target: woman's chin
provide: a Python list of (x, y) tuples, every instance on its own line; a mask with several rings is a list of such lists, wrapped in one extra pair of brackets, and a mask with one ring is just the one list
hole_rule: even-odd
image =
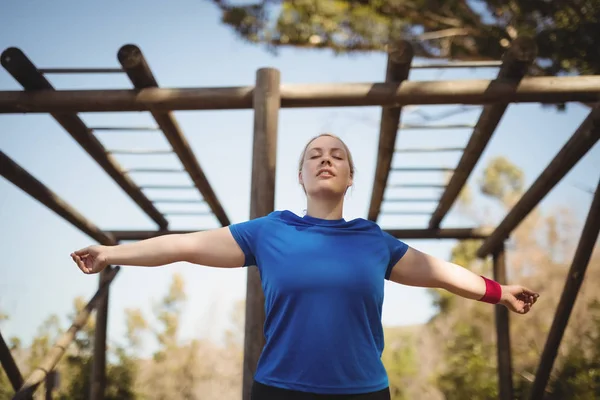
[(336, 185), (327, 181), (322, 181), (312, 187), (306, 192), (310, 197), (321, 198), (339, 198), (343, 197), (345, 192), (345, 188), (337, 187), (340, 185)]

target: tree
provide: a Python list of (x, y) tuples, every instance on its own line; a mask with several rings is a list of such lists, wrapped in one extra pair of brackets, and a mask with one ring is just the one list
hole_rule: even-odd
[(220, 9), (223, 23), (232, 28), (242, 39), (267, 46), (272, 51), (285, 46), (313, 49), (329, 49), (337, 53), (354, 53), (386, 50), (390, 44), (401, 38), (412, 41), (415, 48), (415, 55), (420, 57), (465, 60), (499, 60), (506, 49), (517, 36), (532, 36), (537, 44), (540, 58), (535, 69), (537, 73), (553, 75), (563, 73), (600, 74), (600, 51), (596, 44), (597, 33), (600, 29), (600, 0), (549, 1), (545, 0), (414, 0), (410, 1), (390, 0), (255, 0), (243, 6), (232, 0), (212, 0)]

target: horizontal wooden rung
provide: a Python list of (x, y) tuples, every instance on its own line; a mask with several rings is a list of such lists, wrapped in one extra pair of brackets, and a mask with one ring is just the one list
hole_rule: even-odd
[(132, 126), (126, 127), (104, 127), (101, 126), (97, 127), (90, 127), (89, 129), (92, 131), (160, 131), (160, 128), (156, 127), (139, 126), (139, 127)]
[(427, 211), (411, 211), (393, 210), (383, 211), (382, 209), (381, 214), (386, 215), (405, 215), (409, 216), (411, 215), (418, 216), (427, 215), (427, 216), (431, 215), (431, 212)]
[(106, 151), (111, 154), (130, 155), (156, 155), (173, 154), (173, 151), (169, 149), (111, 149)]
[(154, 200), (150, 200), (154, 203), (162, 203), (181, 204), (205, 204), (204, 200), (200, 199), (152, 199)]
[(396, 153), (415, 153), (436, 152), (446, 152), (463, 151), (464, 149), (465, 148), (457, 147), (440, 147), (438, 148), (400, 148), (395, 150)]
[(438, 124), (432, 125), (428, 125), (406, 124), (402, 124), (398, 129), (409, 130), (430, 130), (453, 129), (473, 129), (476, 125), (468, 124), (452, 124), (442, 125)]
[(72, 74), (95, 73), (101, 74), (108, 73), (122, 73), (125, 71), (121, 68), (41, 68), (43, 69), (38, 69), (40, 73), (47, 74)]
[(212, 212), (208, 211), (170, 211), (166, 212), (163, 212), (164, 215), (191, 216), (209, 216), (213, 215)]
[(177, 168), (133, 168), (128, 170), (122, 171), (125, 173), (178, 173), (187, 172), (183, 169)]
[(391, 169), (393, 170), (391, 171), (398, 172), (450, 172), (455, 170), (453, 168), (445, 167), (396, 167)]
[(404, 203), (419, 202), (436, 202), (440, 199), (434, 198), (386, 198), (385, 197), (384, 202)]
[(456, 62), (436, 63), (432, 63), (412, 64), (410, 69), (439, 69), (462, 68), (496, 68), (502, 66), (502, 61), (454, 61)]
[(426, 189), (434, 188), (434, 189), (438, 188), (442, 188), (442, 189), (446, 187), (446, 185), (442, 184), (417, 183), (397, 183), (395, 184), (390, 184), (386, 186), (389, 188), (428, 188)]
[(191, 190), (196, 190), (198, 189), (194, 186), (186, 185), (143, 185), (139, 187), (141, 188), (139, 189), (165, 190), (178, 190), (182, 189)]

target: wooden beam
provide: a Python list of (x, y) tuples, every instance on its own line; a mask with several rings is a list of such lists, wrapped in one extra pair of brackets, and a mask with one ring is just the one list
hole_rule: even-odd
[(24, 381), (19, 369), (14, 359), (8, 346), (0, 331), (0, 363), (6, 374), (15, 392), (19, 390), (22, 386)]
[[(500, 305), (496, 305), (494, 310), (495, 312), (495, 320), (497, 339), (497, 361), (498, 373), (499, 395), (499, 400), (513, 400), (512, 364), (509, 319), (508, 309), (504, 306)], [(504, 244), (500, 249), (493, 254), (493, 271), (494, 279), (502, 285), (507, 285), (507, 280), (506, 261)]]
[[(479, 160), (508, 107), (509, 103), (486, 104), (463, 152), (460, 160), (429, 222), (429, 228), (438, 228), (446, 215), (458, 197), (461, 191)], [(511, 84), (516, 88), (537, 56), (537, 47), (533, 39), (522, 37), (516, 39), (504, 55), (502, 65), (498, 73), (496, 81)]]
[[(401, 107), (383, 107), (381, 117), (377, 161), (374, 181), (368, 214), (368, 219), (374, 221), (378, 218), (393, 158), (398, 128), (400, 124)], [(411, 44), (407, 41), (401, 41), (395, 44), (388, 55), (386, 71), (386, 83), (398, 85), (407, 79), (414, 54)]]
[[(219, 222), (223, 226), (229, 225), (230, 223), (225, 211), (213, 190), (207, 178), (177, 122), (171, 113), (167, 111), (158, 111), (150, 110), (151, 114), (169, 142), (190, 177)], [(118, 59), (134, 86), (138, 89), (153, 88), (157, 88), (158, 84), (142, 52), (137, 46), (129, 44), (121, 47), (118, 53)]]
[(84, 327), (93, 309), (97, 307), (97, 304), (108, 288), (120, 268), (118, 266), (110, 269), (106, 275), (106, 279), (91, 299), (81, 311), (77, 315), (68, 330), (60, 336), (54, 345), (41, 362), (29, 375), (22, 386), (12, 399), (15, 400), (22, 400), (30, 398), (35, 392), (41, 382), (43, 382), (49, 372), (54, 369), (74, 339), (78, 331)]
[[(442, 229), (385, 229), (386, 232), (399, 239), (485, 239), (492, 231), (488, 229), (472, 228), (446, 228)], [(106, 232), (113, 236), (119, 241), (132, 241), (143, 240), (159, 236), (171, 234), (185, 234), (197, 231), (183, 230), (164, 231), (130, 230), (119, 230), (115, 231)]]
[[(275, 204), (275, 191), (276, 173), (278, 117), (280, 105), (279, 89), (280, 85), (280, 72), (275, 69), (266, 68), (257, 70), (256, 79), (256, 88), (253, 101), (254, 107), (254, 132), (250, 219), (265, 216), (274, 210)], [(265, 318), (264, 305), (264, 295), (261, 285), (260, 275), (256, 267), (248, 268), (245, 319), (245, 325), (242, 400), (249, 400), (256, 367), (265, 342), (263, 332)]]
[(563, 290), (542, 354), (530, 395), (531, 400), (543, 398), (546, 387), (566, 328), (575, 302), (581, 286), (593, 251), (600, 232), (600, 181), (599, 181), (572, 262), (570, 269), (567, 275)]
[(594, 145), (600, 138), (600, 106), (596, 106), (541, 174), (516, 204), (512, 208), (490, 236), (484, 242), (477, 252), (477, 256), (482, 258), (493, 252), (510, 234), (551, 190)]
[(47, 187), (0, 150), (0, 174), (9, 181), (67, 221), (98, 242), (105, 245), (112, 245), (116, 244), (116, 240), (96, 226)]
[[(115, 159), (107, 153), (103, 145), (95, 137), (80, 118), (72, 112), (55, 110), (52, 116), (72, 137), (129, 196), (162, 230), (168, 226), (168, 222), (130, 178), (122, 173), (122, 169)], [(0, 55), (2, 65), (26, 90), (22, 94), (48, 93), (57, 94), (52, 86), (23, 52), (16, 48), (9, 48)]]
[[(532, 77), (524, 78), (515, 90), (514, 84), (492, 80), (406, 81), (399, 85), (392, 83), (286, 84), (280, 86), (281, 108), (346, 107), (376, 106), (395, 107), (410, 105), (462, 104), (479, 105), (499, 103), (540, 103), (549, 104), (571, 102), (600, 102), (600, 75), (590, 76)], [(150, 88), (139, 90), (72, 90), (28, 92), (18, 91), (0, 91), (0, 113), (43, 113), (106, 112), (200, 110), (251, 109), (254, 86), (240, 87), (180, 88)]]

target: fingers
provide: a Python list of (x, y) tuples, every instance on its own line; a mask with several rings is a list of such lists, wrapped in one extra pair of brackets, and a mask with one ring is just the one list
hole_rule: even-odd
[(73, 254), (72, 252), (71, 257), (76, 264), (82, 272), (87, 273), (89, 273), (88, 269), (80, 257), (74, 253)]
[(522, 293), (528, 296), (531, 296), (536, 299), (539, 297), (539, 293), (525, 287), (521, 286)]
[(84, 261), (85, 255), (83, 258), (79, 256), (72, 252), (71, 257), (81, 271), (86, 274), (90, 274), (94, 272), (93, 270), (93, 266), (91, 265), (86, 265), (86, 262)]
[(89, 247), (85, 247), (85, 248), (75, 251), (72, 255), (76, 255), (81, 257), (84, 256), (89, 255)]

